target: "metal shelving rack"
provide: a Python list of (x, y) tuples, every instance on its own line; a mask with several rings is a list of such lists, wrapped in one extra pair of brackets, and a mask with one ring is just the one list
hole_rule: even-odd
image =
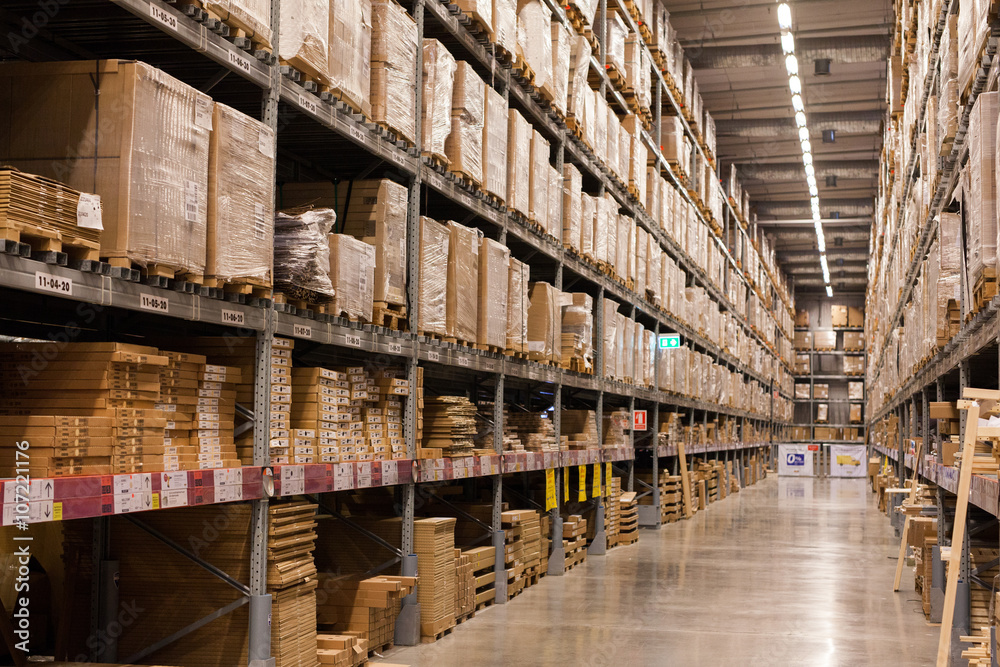
[[(818, 423), (815, 419), (815, 404), (853, 404), (864, 405), (864, 399), (828, 399), (814, 398), (816, 382), (865, 382), (865, 375), (858, 375), (819, 373), (814, 372), (809, 374), (797, 374), (793, 376), (797, 386), (808, 381), (809, 391), (809, 398), (793, 398), (795, 404), (808, 404), (810, 412), (809, 428), (810, 438), (801, 442), (809, 444), (831, 444), (846, 443), (857, 444), (857, 440), (824, 440), (815, 438), (815, 430), (817, 426), (831, 428), (860, 428), (864, 433), (864, 438), (867, 442), (867, 428), (864, 422), (845, 424)], [(810, 368), (814, 370), (816, 357), (845, 357), (850, 356), (867, 357), (864, 351), (821, 350), (811, 348), (807, 350), (796, 349), (795, 354), (810, 354)], [(831, 329), (810, 329), (803, 327), (796, 327), (798, 331), (824, 332), (853, 332), (862, 331), (861, 327), (839, 327)]]
[[(598, 450), (549, 453), (515, 453), (502, 451), (502, 410), (506, 380), (543, 385), (552, 393), (557, 438), (564, 393), (573, 392), (592, 402), (600, 420), (606, 399), (628, 409), (651, 409), (649, 452), (655, 474), (661, 459), (678, 455), (674, 446), (656, 446), (660, 410), (687, 410), (691, 424), (718, 414), (739, 419), (742, 434), (752, 425), (758, 432), (787, 423), (774, 420), (773, 396), (791, 397), (778, 383), (791, 377), (790, 359), (778, 355), (777, 340), (789, 351), (791, 339), (771, 313), (754, 325), (728, 298), (733, 281), (741, 281), (762, 301), (793, 315), (792, 303), (769, 271), (766, 285), (753, 284), (742, 268), (755, 250), (736, 212), (724, 196), (722, 236), (711, 236), (725, 258), (724, 285), (718, 285), (661, 229), (583, 143), (568, 131), (533, 91), (522, 86), (463, 25), (458, 7), (436, 0), (415, 0), (407, 6), (422, 37), (429, 20), (456, 56), (489, 71), (491, 83), (553, 144), (556, 168), (572, 161), (590, 185), (611, 194), (686, 272), (692, 285), (700, 285), (764, 351), (765, 362), (753, 367), (685, 323), (578, 259), (553, 239), (538, 234), (451, 177), (426, 166), (417, 151), (398, 144), (343, 104), (313, 93), (287, 77), (266, 54), (247, 52), (160, 0), (112, 0), (85, 18), (54, 17), (46, 29), (64, 46), (79, 39), (95, 57), (128, 57), (132, 53), (101, 53), (120, 48), (96, 35), (92, 28), (113, 25), (151, 48), (140, 55), (156, 66), (178, 61), (179, 77), (210, 92), (216, 87), (277, 131), (279, 164), (287, 159), (325, 173), (320, 159), (296, 153), (307, 143), (281, 144), (284, 129), (308, 119), (326, 142), (365, 160), (408, 184), (409, 321), (418, 319), (418, 223), (428, 198), (440, 199), (468, 215), (466, 224), (474, 224), (548, 272), (557, 290), (580, 285), (616, 301), (655, 333), (678, 332), (688, 345), (759, 385), (772, 396), (768, 410), (756, 413), (604, 379), (600, 345), (595, 351), (595, 375), (582, 374), (308, 312), (278, 311), (268, 300), (250, 303), (155, 287), (0, 253), (0, 289), (8, 309), (0, 329), (4, 335), (40, 337), (74, 323), (85, 311), (93, 315), (88, 332), (164, 333), (229, 335), (256, 340), (254, 422), (267, 423), (270, 346), (275, 334), (347, 354), (373, 353), (406, 367), (413, 387), (421, 364), (467, 381), (477, 377), (493, 384), (496, 455), (436, 460), (416, 460), (416, 401), (409, 401), (403, 430), (409, 459), (397, 461), (270, 466), (266, 429), (255, 430), (253, 464), (236, 469), (35, 480), (31, 488), (32, 522), (95, 518), (95, 554), (101, 558), (109, 527), (107, 517), (141, 511), (242, 501), (253, 504), (251, 580), (241, 588), (250, 605), (250, 667), (274, 665), (269, 643), (270, 596), (266, 592), (266, 545), (268, 498), (385, 486), (399, 487), (402, 512), (402, 573), (417, 573), (412, 550), (416, 484), (470, 478), (490, 478), (493, 490), (493, 540), (498, 546), (498, 567), (503, 568), (503, 532), (499, 527), (504, 475), (602, 462), (623, 464), (632, 489), (632, 451)], [(654, 130), (641, 136), (664, 176), (689, 200), (689, 194), (660, 151), (660, 116), (665, 112), (679, 116), (697, 151), (709, 158), (661, 73), (654, 68)], [(745, 461), (751, 449), (766, 451), (774, 441), (773, 428), (767, 442), (713, 443), (689, 447), (687, 455), (717, 452)], [(415, 593), (406, 599), (397, 625), (397, 644), (419, 642), (419, 610)], [(604, 48), (590, 63), (611, 103), (628, 110), (604, 72)], [(131, 504), (115, 494), (118, 478), (128, 478), (145, 488)], [(4, 526), (13, 523), (12, 482), (1, 481)], [(40, 285), (38, 275), (60, 277), (69, 291), (54, 294)], [(144, 310), (142, 295), (154, 296), (169, 304), (166, 314)], [(548, 573), (563, 573), (557, 539)], [(280, 0), (272, 0), (272, 28), (277, 42)], [(600, 15), (604, 18), (608, 2), (617, 2), (627, 22), (633, 23), (621, 0), (601, 0)], [(105, 581), (95, 583), (95, 601), (108, 594)], [(556, 20), (567, 21), (560, 7), (547, 0)], [(600, 341), (602, 310), (598, 307), (594, 326)], [(497, 602), (503, 602), (503, 580), (497, 579)], [(416, 87), (416, 109), (421, 108), (421, 86)], [(91, 657), (112, 660), (118, 656), (104, 653)], [(415, 76), (421, 78), (420, 48)]]

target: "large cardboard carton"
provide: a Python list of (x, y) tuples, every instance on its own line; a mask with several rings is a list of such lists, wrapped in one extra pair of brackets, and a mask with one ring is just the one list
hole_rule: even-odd
[(476, 342), (480, 344), (504, 349), (507, 339), (507, 321), (508, 293), (510, 266), (510, 250), (505, 246), (491, 239), (483, 238), (480, 244), (479, 257), (478, 306), (478, 332)]
[(450, 234), (449, 228), (423, 215), (420, 220), (420, 256), (418, 332), (422, 334), (434, 334), (441, 337), (448, 336), (447, 319), (447, 299)]
[(481, 232), (477, 229), (466, 227), (450, 220), (447, 224), (449, 232), (447, 271), (447, 299), (446, 322), (447, 336), (472, 344), (476, 341), (478, 329), (478, 297), (479, 251)]
[(536, 282), (530, 284), (527, 335), (529, 359), (545, 363), (550, 362), (558, 363), (561, 357), (561, 308), (558, 290), (548, 283)]
[(370, 99), (372, 107), (372, 120), (386, 126), (412, 144), (415, 134), (414, 99), (415, 94), (416, 50), (422, 46), (418, 44), (416, 23), (402, 7), (392, 0), (375, 0), (372, 4), (372, 35)]
[(372, 5), (370, 0), (329, 0), (330, 5), (329, 20), (329, 73), (332, 84), (331, 92), (367, 117), (371, 117), (370, 89), (371, 85)]
[(328, 308), (334, 315), (360, 319), (366, 322), (372, 321), (373, 299), (373, 288), (376, 258), (375, 247), (352, 236), (344, 234), (330, 234), (330, 277), (335, 293), (332, 303)]
[(529, 295), (529, 266), (511, 257), (509, 261), (508, 286), (506, 350), (515, 353), (527, 353), (527, 330)]
[(451, 131), (445, 143), (445, 153), (450, 164), (450, 170), (461, 174), (478, 184), (482, 184), (483, 172), (483, 154), (482, 149), (485, 120), (485, 85), (470, 64), (464, 61), (458, 61), (456, 69), (452, 94), (451, 117)]
[(485, 123), (483, 128), (482, 151), (483, 167), (482, 182), (484, 191), (505, 202), (507, 194), (507, 178), (508, 110), (507, 103), (503, 96), (491, 86), (485, 86), (486, 96)]

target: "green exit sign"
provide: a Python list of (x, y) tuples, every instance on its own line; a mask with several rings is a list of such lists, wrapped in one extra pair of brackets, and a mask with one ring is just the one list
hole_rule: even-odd
[(665, 334), (659, 336), (659, 347), (665, 349), (680, 348), (680, 334)]

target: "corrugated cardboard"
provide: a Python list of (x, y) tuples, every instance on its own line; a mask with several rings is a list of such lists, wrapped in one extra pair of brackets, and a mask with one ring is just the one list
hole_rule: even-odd
[(478, 297), (479, 251), (481, 232), (477, 229), (466, 227), (450, 220), (447, 224), (449, 232), (447, 271), (447, 286), (446, 335), (471, 344), (476, 341), (478, 329)]
[(477, 344), (504, 348), (507, 340), (507, 322), (508, 290), (510, 275), (510, 250), (505, 246), (491, 239), (483, 238), (480, 243), (478, 289), (478, 325)]

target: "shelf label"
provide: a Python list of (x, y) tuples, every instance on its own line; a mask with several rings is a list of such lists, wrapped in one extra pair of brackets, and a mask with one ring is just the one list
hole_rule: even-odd
[(398, 355), (402, 354), (402, 347), (400, 343), (395, 343), (391, 342), (387, 344), (388, 351), (390, 354), (394, 354)]
[(427, 352), (428, 361), (435, 362), (440, 362), (440, 354), (438, 351), (430, 350)]
[(243, 312), (223, 309), (221, 312), (221, 319), (224, 324), (237, 325), (245, 325), (245, 316)]
[(150, 3), (150, 17), (171, 30), (176, 32), (178, 29), (178, 22), (176, 16), (158, 7), (154, 3)]
[(228, 52), (229, 56), (229, 63), (242, 72), (249, 74), (251, 71), (251, 63), (249, 59), (234, 50), (230, 49)]
[(483, 361), (483, 367), (485, 371), (492, 372), (496, 372), (496, 362), (491, 360)]
[(312, 338), (312, 330), (311, 326), (295, 324), (293, 326), (293, 336), (303, 338)]
[(396, 461), (382, 461), (382, 482), (384, 486), (396, 485), (398, 482), (398, 465)]
[(546, 481), (546, 502), (545, 511), (550, 511), (557, 507), (555, 484), (555, 477), (553, 469), (545, 469)]
[(389, 155), (393, 162), (402, 167), (406, 168), (406, 161), (402, 154), (395, 150), (389, 151)]
[(64, 278), (40, 271), (35, 271), (35, 288), (64, 295), (71, 295), (73, 290), (73, 281), (69, 278)]
[(318, 106), (315, 100), (311, 95), (300, 93), (298, 98), (299, 106), (313, 114), (318, 114)]
[(362, 343), (360, 336), (352, 334), (346, 334), (345, 339), (345, 345), (353, 347), (360, 348)]
[(351, 136), (358, 141), (364, 143), (366, 139), (365, 132), (352, 123), (348, 125), (349, 131)]
[(140, 294), (140, 308), (146, 310), (165, 313), (169, 312), (169, 301), (167, 298), (159, 297), (144, 293)]
[(581, 464), (577, 466), (578, 468), (578, 502), (586, 502), (587, 498), (586, 491), (586, 465)]
[(457, 358), (457, 362), (459, 366), (466, 367), (470, 367), (471, 363), (469, 357), (460, 354)]

